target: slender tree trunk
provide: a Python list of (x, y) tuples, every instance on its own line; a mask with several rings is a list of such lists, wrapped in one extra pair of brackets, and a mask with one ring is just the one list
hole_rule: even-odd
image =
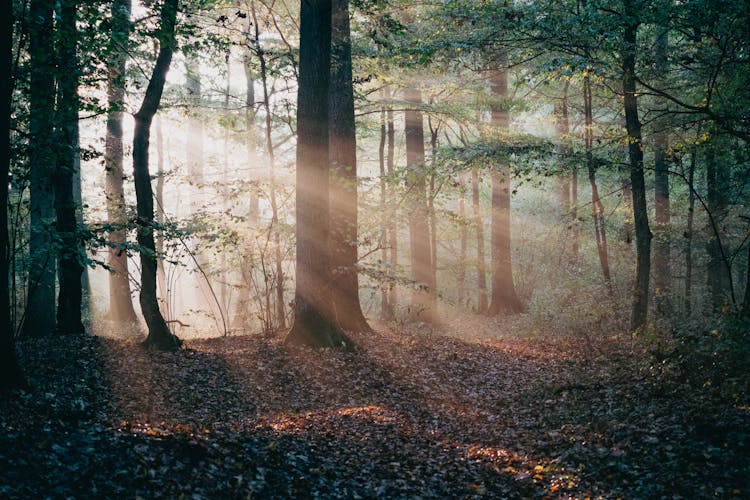
[(726, 260), (726, 255), (719, 228), (727, 213), (729, 202), (727, 194), (730, 188), (729, 184), (728, 169), (719, 167), (716, 160), (716, 145), (709, 144), (706, 154), (706, 168), (707, 206), (711, 220), (707, 249), (709, 259), (707, 273), (708, 283), (711, 294), (712, 305), (715, 310), (719, 310), (727, 304), (731, 287), (730, 267)]
[(333, 274), (332, 278), (333, 298), (338, 323), (345, 331), (371, 332), (360, 306), (357, 262), (358, 258), (358, 218), (356, 140), (352, 78), (352, 68), (348, 0), (332, 0), (332, 27), (331, 76), (329, 98), (329, 151), (332, 177), (330, 206), (331, 212), (331, 229), (330, 248)]
[[(506, 314), (515, 314), (523, 311), (523, 307), (517, 295), (513, 281), (511, 249), (510, 180), (510, 170), (508, 166), (503, 164), (492, 171), (492, 224), (491, 228), (492, 254), (492, 278), (491, 301), (487, 313), (491, 315)], [(507, 76), (507, 69), (508, 61), (506, 52), (501, 52), (498, 57), (498, 68), (493, 72), (492, 91), (495, 97), (501, 99), (506, 98), (508, 89)], [(492, 125), (496, 133), (507, 133), (510, 123), (509, 114), (504, 104), (494, 104), (491, 110)]]
[(608, 246), (606, 232), (604, 213), (604, 207), (599, 195), (596, 177), (596, 166), (593, 155), (593, 104), (591, 82), (590, 78), (587, 74), (584, 78), (584, 137), (588, 175), (592, 196), (591, 209), (592, 207), (592, 218), (594, 223), (595, 235), (599, 259), (603, 277), (611, 292), (611, 277), (608, 254)]
[[(434, 285), (431, 278), (431, 256), (426, 178), (424, 170), (425, 150), (422, 112), (417, 109), (406, 109), (405, 114), (405, 125), (407, 168), (406, 181), (410, 203), (409, 228), (410, 242), (411, 278), (414, 283), (411, 300), (410, 311), (411, 318), (415, 320), (431, 321), (435, 319), (430, 297)], [(405, 99), (410, 105), (419, 106), (422, 101), (420, 90), (408, 89), (405, 93)]]
[(488, 305), (487, 288), (486, 277), (484, 224), (481, 212), (480, 195), (480, 183), (478, 170), (475, 168), (471, 170), (473, 216), (476, 235), (477, 257), (476, 263), (477, 267), (477, 288), (478, 294), (477, 313), (483, 314), (487, 311)]
[(468, 245), (468, 225), (466, 209), (466, 190), (465, 177), (462, 176), (459, 181), (460, 186), (458, 214), (460, 223), (460, 241), (459, 260), (457, 294), (457, 303), (463, 306), (466, 302), (466, 265)]
[[(380, 185), (380, 206), (381, 218), (380, 223), (381, 227), (379, 241), (379, 245), (381, 249), (381, 265), (386, 267), (388, 260), (388, 250), (387, 246), (388, 228), (387, 197), (387, 188), (385, 158), (386, 130), (386, 114), (385, 107), (382, 107), (380, 115), (380, 138), (378, 150)], [(388, 291), (387, 286), (390, 286), (390, 281), (386, 279), (386, 282), (381, 284), (381, 318), (386, 321), (391, 319), (389, 315)], [(386, 95), (384, 88), (383, 94)]]
[(167, 75), (176, 43), (174, 32), (178, 0), (165, 0), (162, 9), (159, 33), (160, 49), (140, 110), (134, 115), (135, 123), (133, 153), (134, 177), (137, 201), (138, 242), (140, 246), (141, 276), (140, 304), (148, 329), (148, 336), (143, 344), (162, 350), (177, 350), (183, 342), (170, 332), (160, 310), (157, 299), (156, 278), (157, 259), (155, 255), (153, 194), (149, 170), (149, 151), (150, 127), (154, 116), (158, 109)]
[[(157, 179), (155, 195), (156, 207), (156, 219), (161, 228), (165, 222), (164, 199), (164, 146), (162, 124), (161, 116), (157, 115), (155, 124), (157, 155)], [(163, 307), (164, 318), (171, 319), (170, 302), (170, 290), (167, 282), (166, 271), (164, 267), (164, 259), (160, 257), (157, 261), (157, 297)], [(164, 256), (164, 234), (162, 230), (156, 232), (155, 242), (157, 255)]]
[[(667, 154), (668, 142), (665, 120), (658, 120), (656, 124), (657, 129), (654, 135), (654, 182), (656, 237), (654, 247), (654, 296), (657, 313), (664, 315), (669, 312), (669, 300), (671, 284), (671, 278), (670, 263), (671, 259), (670, 244), (670, 197), (668, 167), (666, 159)], [(667, 73), (667, 61), (668, 35), (667, 30), (663, 29), (656, 35), (656, 70), (662, 75)]]
[[(25, 383), (24, 377), (19, 365), (15, 349), (14, 332), (11, 313), (9, 272), (10, 268), (8, 215), (8, 183), (4, 182), (0, 187), (0, 391), (23, 387)], [(13, 59), (13, 15), (12, 2), (4, 2), (0, 8), (0, 31), (2, 38), (2, 55), (0, 59), (0, 72), (6, 76), (0, 79), (0, 179), (8, 179), (11, 153), (10, 146), (11, 115), (13, 87), (12, 79)]]
[(688, 176), (688, 185), (689, 193), (687, 221), (687, 225), (685, 235), (686, 239), (685, 258), (686, 271), (685, 278), (685, 312), (689, 315), (692, 311), (692, 284), (693, 270), (692, 247), (694, 227), (695, 198), (694, 185), (694, 180), (697, 152), (693, 149), (691, 155)]
[[(391, 217), (388, 224), (389, 270), (389, 287), (388, 291), (389, 319), (395, 319), (395, 315), (397, 300), (397, 290), (395, 284), (395, 279), (398, 268), (398, 236), (395, 218)], [(389, 105), (386, 111), (386, 133), (387, 137), (386, 166), (388, 176), (391, 179), (395, 172), (395, 128), (393, 107)], [(389, 97), (393, 98), (393, 91), (389, 91)]]
[(251, 1), (251, 10), (255, 28), (255, 38), (254, 42), (260, 65), (260, 74), (262, 83), (265, 114), (265, 134), (266, 148), (269, 158), (270, 200), (272, 212), (271, 226), (269, 230), (273, 233), (274, 249), (275, 275), (276, 275), (275, 288), (276, 322), (280, 330), (286, 329), (286, 318), (284, 300), (284, 285), (283, 262), (280, 239), (276, 182), (275, 152), (272, 137), (272, 120), (265, 53), (260, 45), (259, 30), (255, 3)]
[[(568, 96), (570, 81), (566, 79), (563, 91), (563, 95), (560, 103), (555, 105), (556, 125), (559, 144), (557, 152), (564, 165), (570, 154), (570, 148), (566, 145), (569, 138)], [(563, 220), (568, 220), (571, 208), (571, 179), (567, 172), (567, 165), (561, 172), (559, 187), (559, 202)]]
[(623, 74), (624, 106), (629, 149), (630, 171), (636, 244), (636, 276), (633, 297), (630, 331), (636, 331), (646, 327), (648, 316), (648, 302), (650, 271), (650, 255), (652, 235), (649, 226), (644, 173), (641, 127), (638, 112), (635, 75), (637, 30), (639, 24), (633, 0), (627, 0), (624, 4), (624, 15), (625, 19), (622, 60)]
[(430, 269), (432, 288), (430, 297), (432, 308), (437, 311), (437, 276), (438, 264), (437, 255), (438, 251), (437, 238), (437, 216), (435, 206), (435, 198), (437, 197), (438, 191), (435, 184), (436, 180), (436, 176), (435, 172), (438, 143), (439, 124), (433, 127), (431, 117), (428, 116), (428, 127), (430, 131), (431, 159), (431, 170), (429, 178), (428, 205), (428, 214), (430, 226), (430, 240), (431, 256)]
[(351, 343), (337, 323), (331, 302), (331, 266), (328, 242), (330, 230), (330, 216), (329, 189), (330, 185), (329, 148), (329, 119), (328, 100), (330, 80), (331, 20), (331, 0), (321, 0), (316, 2), (301, 2), (299, 77), (297, 114), (296, 227), (296, 269), (295, 316), (293, 325), (286, 339), (287, 343), (321, 347), (351, 347)]
[(123, 129), (122, 125), (125, 90), (125, 75), (129, 33), (131, 28), (130, 18), (131, 0), (115, 0), (112, 5), (112, 29), (110, 37), (109, 58), (107, 62), (108, 80), (108, 103), (107, 130), (105, 144), (105, 191), (108, 222), (115, 229), (109, 234), (110, 243), (108, 259), (109, 272), (109, 318), (115, 321), (133, 323), (137, 321), (131, 294), (127, 252), (124, 248), (127, 234), (127, 219), (124, 195), (123, 144)]
[(77, 235), (76, 207), (73, 190), (73, 180), (76, 163), (76, 158), (79, 154), (77, 141), (78, 133), (78, 94), (77, 33), (76, 29), (77, 5), (76, 0), (61, 0), (58, 9), (58, 67), (57, 82), (58, 108), (56, 113), (58, 142), (56, 159), (57, 166), (54, 178), (55, 192), (55, 208), (57, 219), (57, 231), (62, 247), (59, 266), (59, 291), (57, 307), (57, 332), (61, 334), (71, 334), (84, 333), (84, 328), (81, 318), (82, 294), (81, 278), (83, 271), (82, 259), (83, 249), (82, 239)]
[(748, 256), (747, 269), (746, 284), (743, 304), (741, 310), (741, 316), (747, 319), (750, 319), (750, 242), (748, 242)]
[(55, 256), (51, 251), (52, 246), (51, 231), (55, 219), (52, 177), (54, 168), (54, 148), (53, 125), (55, 90), (52, 33), (53, 2), (49, 0), (32, 0), (30, 7), (30, 94), (29, 155), (30, 177), (30, 220), (28, 292), (23, 331), (24, 336), (49, 336), (55, 329)]

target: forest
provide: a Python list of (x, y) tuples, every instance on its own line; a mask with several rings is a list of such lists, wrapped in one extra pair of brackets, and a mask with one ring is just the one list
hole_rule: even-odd
[(6, 498), (750, 498), (750, 0), (11, 0), (3, 2), (0, 155), (0, 343), (0, 497)]

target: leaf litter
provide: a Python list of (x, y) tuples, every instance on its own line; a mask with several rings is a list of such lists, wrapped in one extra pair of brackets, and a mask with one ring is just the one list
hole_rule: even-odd
[(448, 323), (439, 332), (424, 325), (379, 325), (375, 333), (352, 335), (358, 347), (354, 353), (286, 347), (281, 338), (243, 336), (187, 341), (187, 348), (170, 354), (144, 350), (134, 341), (91, 336), (24, 340), (18, 346), (31, 388), (0, 401), (0, 497), (172, 497), (185, 498), (312, 497), (335, 498), (415, 497), (570, 498), (740, 498), (750, 496), (750, 412), (707, 389), (698, 390), (659, 368), (637, 342), (597, 338), (595, 346), (573, 337), (528, 339), (502, 332), (503, 324), (483, 325), (496, 333), (469, 338), (446, 334), (459, 329)]

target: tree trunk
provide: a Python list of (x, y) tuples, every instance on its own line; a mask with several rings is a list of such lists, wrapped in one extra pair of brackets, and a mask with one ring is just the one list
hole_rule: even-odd
[(150, 127), (154, 116), (159, 106), (166, 78), (176, 43), (174, 32), (178, 0), (165, 0), (162, 9), (159, 33), (160, 49), (140, 110), (134, 115), (135, 121), (133, 155), (134, 177), (137, 201), (138, 242), (140, 246), (141, 276), (140, 304), (148, 329), (148, 335), (143, 345), (163, 350), (174, 350), (179, 348), (183, 342), (170, 332), (159, 308), (157, 297), (156, 283), (157, 257), (155, 253), (153, 194), (149, 170), (149, 151)]
[(297, 116), (296, 223), (296, 267), (295, 316), (293, 325), (286, 339), (286, 343), (319, 347), (352, 347), (351, 343), (337, 323), (331, 302), (331, 263), (328, 245), (330, 226), (329, 118), (328, 101), (330, 77), (331, 21), (331, 0), (321, 0), (316, 2), (301, 2), (299, 76)]
[(747, 319), (750, 319), (750, 242), (747, 242), (748, 250), (747, 273), (746, 280), (746, 284), (743, 303), (741, 310), (741, 316)]
[[(159, 226), (163, 227), (165, 222), (164, 199), (164, 148), (162, 124), (161, 117), (157, 115), (155, 124), (156, 132), (157, 160), (157, 180), (155, 196), (156, 206), (156, 218)], [(171, 319), (171, 314), (170, 299), (171, 293), (167, 280), (166, 271), (164, 267), (164, 259), (157, 259), (157, 297), (163, 307), (163, 316), (168, 319)], [(157, 255), (162, 256), (164, 253), (164, 234), (162, 230), (156, 232), (155, 244)]]
[(584, 79), (584, 137), (588, 175), (592, 196), (591, 206), (598, 254), (603, 277), (611, 293), (611, 277), (608, 254), (608, 247), (604, 215), (604, 207), (599, 195), (596, 177), (596, 166), (593, 155), (593, 102), (590, 76), (586, 75)]
[[(389, 319), (395, 319), (395, 315), (397, 300), (397, 290), (395, 284), (395, 279), (398, 268), (398, 236), (395, 218), (391, 217), (388, 225), (389, 269), (389, 287), (388, 291)], [(391, 179), (395, 172), (395, 128), (393, 107), (389, 105), (386, 111), (386, 133), (387, 137), (386, 166), (388, 176)], [(393, 91), (389, 91), (389, 97), (393, 98)]]
[[(430, 271), (432, 287), (430, 297), (432, 309), (437, 310), (437, 274), (438, 266), (437, 255), (438, 251), (437, 236), (437, 216), (435, 206), (435, 202), (439, 189), (435, 187), (436, 176), (435, 171), (438, 143), (439, 124), (433, 127), (431, 117), (428, 116), (428, 127), (430, 131), (431, 161), (431, 170), (429, 178), (428, 199), (428, 211), (430, 234), (430, 244), (431, 254)], [(433, 103), (432, 98), (429, 103)]]
[(460, 226), (460, 242), (459, 261), (457, 295), (457, 303), (463, 307), (466, 302), (466, 264), (468, 245), (468, 228), (466, 208), (466, 186), (465, 177), (459, 177), (460, 186), (458, 214)]
[[(425, 150), (422, 112), (417, 109), (406, 109), (405, 114), (405, 129), (407, 164), (406, 181), (410, 203), (409, 228), (410, 242), (411, 278), (414, 283), (411, 299), (410, 315), (413, 320), (431, 321), (435, 319), (431, 301), (433, 286), (431, 275), (431, 250), (430, 245), (426, 178), (424, 170)], [(410, 105), (417, 106), (422, 102), (420, 90), (408, 89), (405, 93), (405, 99)]]
[(277, 196), (276, 189), (276, 179), (275, 152), (272, 137), (272, 120), (265, 53), (260, 45), (259, 26), (254, 2), (251, 2), (251, 10), (255, 28), (255, 37), (254, 42), (260, 65), (260, 74), (262, 83), (265, 114), (265, 132), (266, 148), (269, 158), (270, 199), (272, 214), (271, 225), (269, 229), (273, 234), (275, 270), (276, 279), (275, 284), (275, 298), (277, 327), (281, 330), (286, 329), (286, 320), (284, 300), (284, 285), (283, 262), (280, 240)]
[(352, 72), (351, 47), (348, 0), (332, 0), (331, 76), (329, 98), (329, 150), (332, 180), (330, 190), (331, 230), (330, 247), (332, 267), (332, 289), (336, 315), (339, 325), (346, 331), (367, 332), (371, 331), (360, 306), (357, 262), (358, 258), (358, 219), (356, 141)]
[(487, 311), (488, 305), (486, 275), (484, 225), (483, 219), (481, 214), (480, 193), (480, 183), (478, 170), (475, 167), (471, 172), (473, 217), (476, 234), (477, 258), (476, 256), (477, 276), (477, 288), (478, 294), (477, 313), (483, 314)]
[(71, 334), (84, 333), (84, 327), (81, 319), (82, 291), (81, 277), (83, 272), (83, 244), (77, 233), (76, 207), (73, 190), (73, 179), (76, 166), (76, 158), (79, 154), (77, 141), (78, 135), (78, 80), (76, 15), (77, 5), (76, 0), (62, 0), (59, 5), (58, 18), (58, 66), (57, 83), (58, 107), (56, 115), (57, 123), (57, 166), (54, 180), (58, 238), (62, 246), (59, 265), (59, 291), (57, 307), (57, 332), (61, 334)]
[[(563, 95), (560, 103), (555, 105), (555, 110), (557, 134), (559, 143), (557, 151), (560, 158), (564, 163), (570, 155), (570, 148), (566, 145), (569, 138), (568, 96), (570, 81), (566, 79), (563, 91)], [(570, 215), (571, 205), (571, 181), (570, 177), (567, 173), (567, 165), (561, 172), (559, 187), (559, 197), (560, 209), (563, 221), (567, 221)]]
[(23, 328), (23, 336), (49, 336), (55, 330), (55, 256), (51, 251), (52, 245), (51, 232), (54, 222), (54, 196), (52, 180), (55, 159), (54, 154), (53, 124), (55, 91), (52, 33), (53, 2), (49, 0), (33, 0), (30, 6), (30, 78), (29, 99), (30, 103), (29, 144), (30, 188), (30, 226), (29, 249), (30, 256), (27, 303)]
[[(384, 106), (380, 114), (380, 138), (378, 150), (380, 185), (380, 214), (381, 212), (379, 245), (381, 249), (381, 266), (386, 267), (388, 260), (388, 250), (387, 245), (388, 229), (387, 196), (387, 187), (385, 157), (386, 131), (386, 111)], [(388, 302), (388, 286), (391, 286), (388, 279), (381, 286), (381, 318), (386, 321), (391, 319), (389, 313), (390, 305)], [(383, 91), (384, 97), (387, 96), (385, 89)]]
[(709, 144), (706, 155), (707, 206), (710, 218), (710, 224), (707, 251), (709, 259), (707, 273), (708, 282), (713, 308), (718, 311), (727, 304), (731, 289), (730, 265), (727, 261), (726, 255), (721, 236), (720, 228), (727, 214), (729, 203), (727, 193), (730, 191), (728, 169), (717, 166), (715, 144)]
[(109, 318), (115, 321), (133, 323), (137, 321), (132, 301), (127, 253), (125, 249), (127, 230), (127, 219), (124, 195), (123, 144), (123, 130), (122, 125), (125, 90), (125, 75), (129, 32), (131, 28), (130, 19), (131, 0), (115, 0), (112, 5), (112, 29), (110, 37), (109, 58), (107, 62), (108, 80), (108, 106), (107, 129), (105, 145), (105, 189), (108, 223), (115, 228), (110, 234), (110, 244), (108, 262), (110, 268), (109, 279)]
[(627, 0), (624, 5), (625, 18), (623, 56), (622, 64), (623, 74), (624, 106), (628, 141), (630, 171), (636, 244), (636, 275), (633, 296), (630, 331), (638, 331), (646, 326), (648, 317), (648, 303), (650, 268), (650, 255), (652, 235), (649, 226), (644, 175), (641, 124), (639, 119), (635, 75), (636, 53), (636, 40), (639, 21), (632, 0)]
[[(9, 251), (8, 204), (8, 183), (4, 182), (0, 187), (0, 391), (24, 387), (25, 381), (16, 356), (14, 332), (11, 316), (9, 273), (10, 268)], [(10, 146), (11, 115), (13, 90), (11, 77), (13, 66), (13, 15), (12, 2), (5, 2), (0, 9), (0, 31), (2, 38), (2, 53), (0, 70), (6, 77), (0, 79), (0, 179), (8, 179), (11, 153)]]
[[(668, 142), (665, 120), (657, 120), (655, 125), (657, 129), (654, 134), (654, 185), (656, 234), (654, 248), (654, 299), (657, 313), (664, 315), (669, 312), (669, 300), (671, 284), (670, 259), (670, 198), (668, 166), (666, 161)], [(656, 71), (665, 76), (667, 69), (668, 32), (664, 28), (656, 35)]]
[(688, 205), (687, 224), (685, 234), (686, 241), (685, 256), (686, 273), (685, 276), (685, 311), (688, 316), (692, 311), (692, 284), (693, 270), (692, 247), (694, 227), (695, 198), (694, 184), (694, 180), (697, 152), (693, 149), (691, 156), (688, 174), (688, 182), (689, 196)]
[[(487, 313), (491, 315), (519, 313), (523, 311), (523, 307), (516, 293), (513, 280), (511, 251), (510, 182), (510, 168), (506, 165), (498, 165), (497, 169), (492, 171), (492, 215), (491, 236), (492, 258), (492, 278), (491, 301)], [(493, 73), (491, 87), (495, 98), (502, 99), (506, 97), (508, 88), (507, 79), (507, 70), (508, 60), (506, 52), (501, 52), (498, 56), (498, 67)], [(491, 110), (491, 124), (495, 133), (507, 133), (509, 129), (509, 113), (504, 103), (494, 103)]]

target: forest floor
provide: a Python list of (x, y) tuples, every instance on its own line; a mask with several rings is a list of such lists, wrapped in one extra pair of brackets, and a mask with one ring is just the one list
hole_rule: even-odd
[(18, 345), (31, 388), (0, 401), (0, 497), (179, 497), (184, 498), (317, 497), (666, 498), (750, 498), (750, 412), (747, 406), (721, 398), (718, 391), (688, 384), (683, 373), (655, 363), (642, 341), (601, 337), (523, 338), (484, 318), (457, 326), (476, 335), (460, 338), (418, 326), (380, 325), (374, 334), (353, 336), (359, 348), (353, 353), (285, 347), (281, 338), (247, 336), (188, 341), (186, 348), (172, 354), (147, 351), (135, 342), (95, 336), (25, 340)]

